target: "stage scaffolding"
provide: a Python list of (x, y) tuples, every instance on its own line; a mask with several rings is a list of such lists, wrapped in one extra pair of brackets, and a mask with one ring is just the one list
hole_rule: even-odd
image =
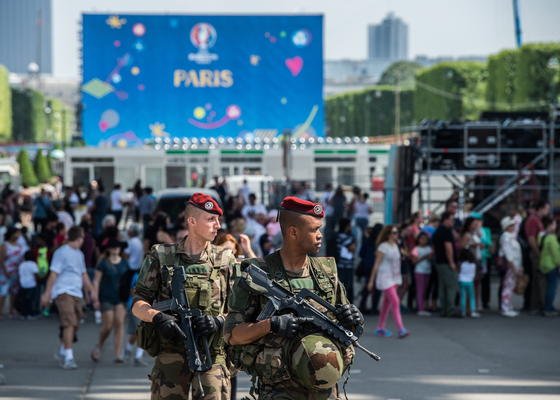
[(471, 211), (485, 213), (506, 200), (513, 205), (540, 198), (547, 198), (553, 207), (560, 207), (560, 125), (558, 109), (549, 121), (531, 120), (480, 121), (457, 124), (450, 124), (439, 122), (429, 122), (421, 125), (417, 146), (416, 168), (418, 179), (416, 186), (418, 190), (418, 208), (426, 214), (443, 212), (445, 200), (451, 195), (450, 189), (457, 191), (460, 212), (468, 202), (472, 205)]

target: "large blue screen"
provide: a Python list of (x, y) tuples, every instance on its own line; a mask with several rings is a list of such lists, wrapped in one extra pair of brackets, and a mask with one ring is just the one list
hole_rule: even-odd
[(145, 139), (173, 137), (204, 138), (218, 137), (271, 138), (291, 129), (294, 138), (324, 136), (323, 100), (322, 96), (323, 74), (322, 16), (250, 16), (114, 15), (84, 14), (83, 19), (83, 76), (82, 89), (84, 139), (88, 145), (115, 147), (133, 147), (142, 145)]

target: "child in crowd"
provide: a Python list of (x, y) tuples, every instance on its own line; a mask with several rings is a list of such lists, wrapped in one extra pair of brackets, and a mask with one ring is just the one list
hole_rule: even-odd
[(476, 312), (475, 296), (474, 287), (474, 283), (476, 272), (476, 258), (473, 252), (467, 248), (463, 248), (459, 254), (459, 268), (460, 270), (458, 278), (460, 291), (460, 301), (461, 313), (464, 318), (466, 315), (466, 307), (467, 297), (468, 297), (470, 308), (470, 316), (473, 318), (479, 318), (480, 314)]
[(414, 266), (414, 274), (416, 286), (417, 306), (418, 310), (417, 314), (420, 316), (428, 316), (432, 315), (429, 311), (425, 310), (425, 303), (426, 293), (430, 279), (431, 273), (431, 260), (433, 251), (430, 243), (429, 234), (423, 231), (418, 234), (416, 241), (416, 245), (412, 250), (411, 255)]
[(18, 270), (20, 289), (18, 293), (18, 310), (22, 316), (28, 319), (34, 318), (38, 315), (39, 295), (38, 291), (37, 280), (39, 272), (38, 266), (34, 259), (34, 255), (32, 251), (27, 251), (24, 255), (24, 260), (20, 265)]

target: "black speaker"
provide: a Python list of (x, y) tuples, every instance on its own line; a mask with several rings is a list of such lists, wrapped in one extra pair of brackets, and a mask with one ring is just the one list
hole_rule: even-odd
[(501, 138), (501, 147), (505, 149), (509, 148), (530, 149), (538, 150), (543, 148), (546, 142), (546, 125), (540, 125), (517, 123), (507, 125), (503, 128)]

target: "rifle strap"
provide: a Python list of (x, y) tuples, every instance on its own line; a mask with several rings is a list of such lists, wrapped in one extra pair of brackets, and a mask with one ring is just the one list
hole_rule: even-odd
[[(348, 400), (348, 398), (346, 390), (346, 386), (350, 378), (350, 371), (353, 364), (353, 360), (348, 366), (345, 372), (346, 377), (343, 383), (343, 389), (344, 395), (346, 400)], [(338, 384), (337, 385), (338, 387)]]
[(256, 374), (253, 374), (251, 378), (251, 386), (250, 391), (249, 393), (252, 399), (256, 400), (258, 398), (255, 396), (257, 392), (257, 387), (258, 383), (257, 382), (258, 378)]

